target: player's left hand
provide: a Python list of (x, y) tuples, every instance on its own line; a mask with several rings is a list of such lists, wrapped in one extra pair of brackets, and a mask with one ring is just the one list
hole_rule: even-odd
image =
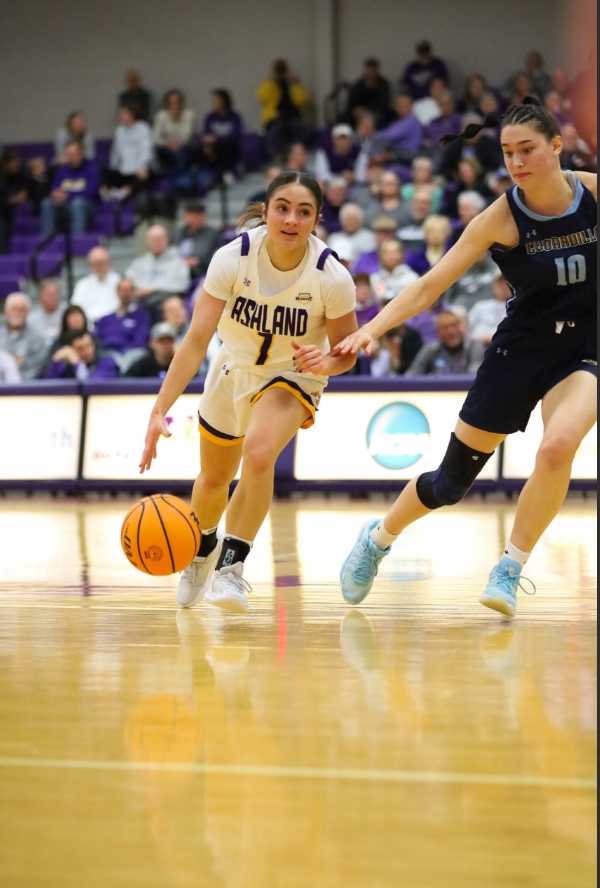
[(294, 361), (295, 369), (303, 373), (309, 373), (317, 375), (324, 375), (323, 355), (316, 345), (310, 345), (300, 346), (295, 342), (291, 342), (295, 352)]

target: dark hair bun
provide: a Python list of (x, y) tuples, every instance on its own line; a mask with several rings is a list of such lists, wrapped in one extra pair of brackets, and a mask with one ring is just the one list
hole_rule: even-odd
[(537, 96), (529, 95), (524, 98), (522, 104), (525, 105), (530, 105), (541, 106), (542, 104), (540, 100)]

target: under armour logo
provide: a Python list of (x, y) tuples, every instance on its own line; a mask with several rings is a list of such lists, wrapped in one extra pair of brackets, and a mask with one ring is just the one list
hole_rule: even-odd
[(502, 354), (500, 355), (506, 356), (508, 355), (508, 351), (500, 348), (497, 348), (496, 351), (497, 354)]
[(479, 460), (479, 456), (474, 455), (473, 457), (472, 455), (472, 459), (473, 461), (477, 461)]
[(535, 229), (530, 232), (527, 232), (527, 238), (536, 237), (537, 235), (537, 229), (536, 231)]
[(249, 287), (251, 284), (251, 280), (250, 280), (247, 278), (245, 278), (244, 281), (244, 286)]

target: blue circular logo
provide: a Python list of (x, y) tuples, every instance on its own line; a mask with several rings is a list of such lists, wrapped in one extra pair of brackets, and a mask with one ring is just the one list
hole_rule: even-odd
[(375, 414), (369, 424), (366, 437), (369, 455), (380, 465), (386, 468), (396, 470), (407, 468), (416, 463), (422, 458), (430, 439), (430, 427), (426, 417), (420, 409), (410, 403), (396, 402), (381, 409)]

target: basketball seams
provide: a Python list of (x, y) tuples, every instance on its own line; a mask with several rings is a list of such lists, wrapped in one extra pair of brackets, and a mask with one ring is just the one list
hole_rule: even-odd
[(148, 574), (152, 574), (145, 565), (142, 553), (142, 548), (140, 542), (140, 535), (142, 522), (145, 509), (145, 503), (142, 499), (139, 504), (142, 508), (142, 513), (139, 520), (137, 530), (137, 542), (138, 552), (143, 568)]
[(182, 516), (190, 528), (194, 541), (197, 550), (200, 544), (201, 539), (197, 539), (193, 524), (192, 523), (187, 516), (163, 495), (161, 493), (160, 499), (166, 504), (175, 510), (179, 514)]
[(148, 499), (151, 502), (155, 509), (163, 532), (169, 553), (171, 561), (172, 571), (174, 573), (176, 572), (174, 559), (169, 538), (159, 509), (157, 505), (152, 496), (148, 497)]

